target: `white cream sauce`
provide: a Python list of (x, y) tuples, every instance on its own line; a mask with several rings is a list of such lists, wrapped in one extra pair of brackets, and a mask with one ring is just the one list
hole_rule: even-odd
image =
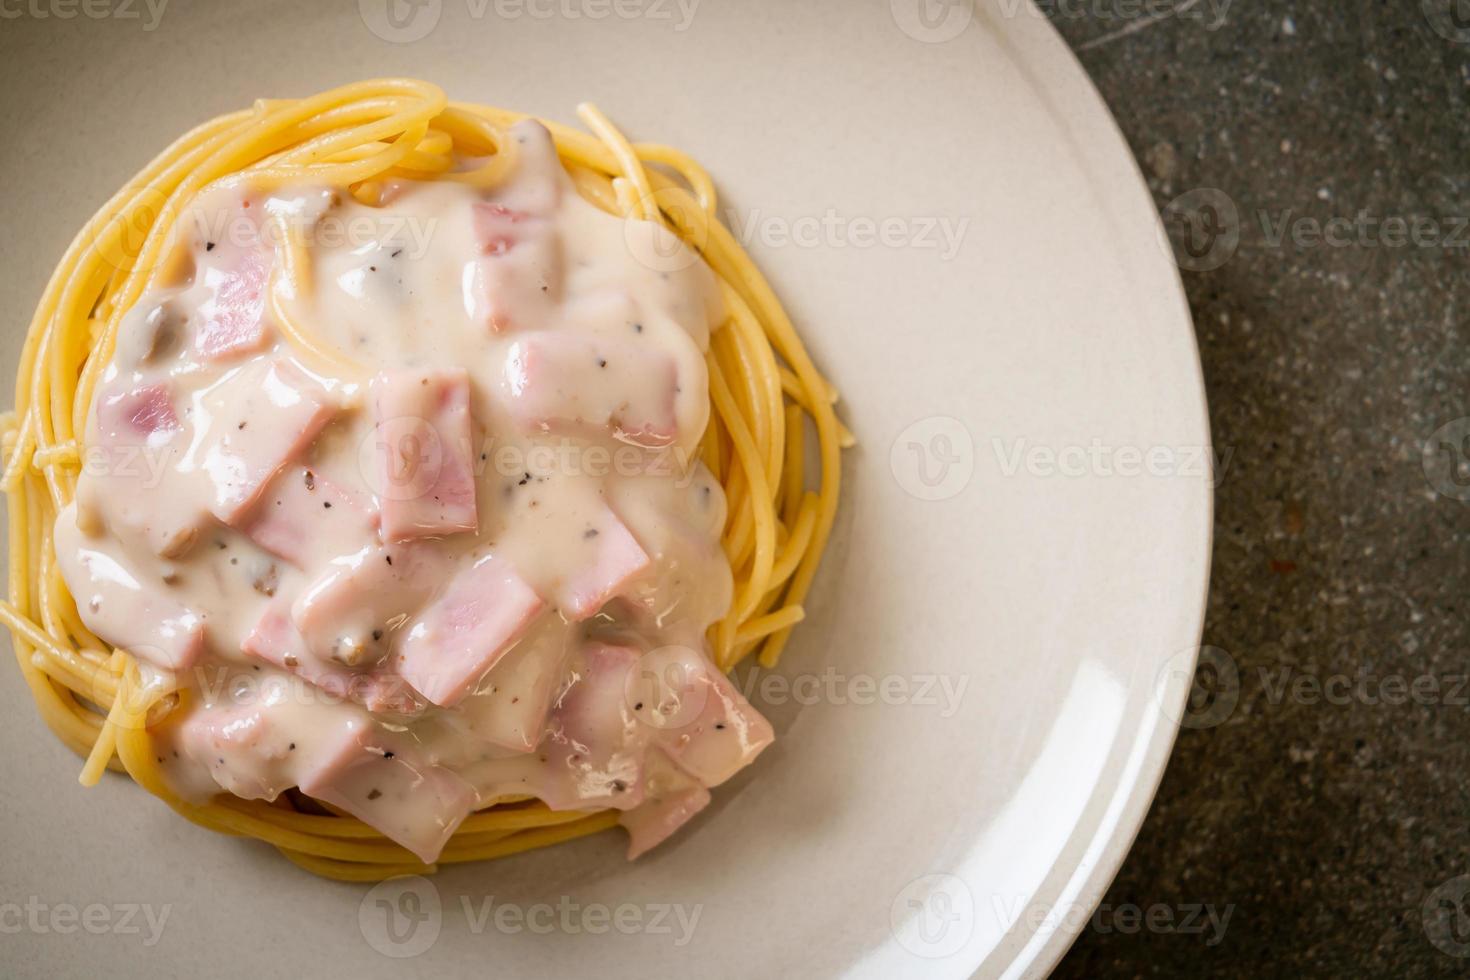
[[(183, 709), (157, 733), (166, 776), (182, 796), (199, 801), (221, 791), (270, 800), (291, 787), (358, 816), (429, 861), (467, 812), (509, 796), (538, 796), (554, 807), (626, 809), (638, 853), (666, 837), (771, 740), (771, 730), (705, 657), (704, 633), (731, 602), (731, 575), (718, 543), (726, 511), (721, 487), (694, 457), (710, 411), (703, 351), (723, 315), (712, 273), (695, 255), (651, 269), (637, 258), (685, 248), (656, 224), (607, 216), (574, 192), (544, 128), (516, 126), (517, 169), (491, 194), (450, 182), (392, 184), (380, 207), (362, 206), (341, 188), (299, 187), (265, 194), (239, 183), (206, 191), (181, 223), (181, 275), (130, 311), (92, 408), (76, 502), (56, 522), (57, 558), (84, 622), (106, 642), (126, 647), (188, 691)], [(271, 216), (296, 229), (310, 270), (291, 294), (285, 252)], [(288, 340), (278, 309), (342, 364), (312, 356)]]

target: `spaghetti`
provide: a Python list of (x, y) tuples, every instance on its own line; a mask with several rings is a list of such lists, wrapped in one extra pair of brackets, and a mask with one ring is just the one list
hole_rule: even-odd
[[(177, 797), (160, 773), (151, 731), (191, 696), (152, 679), (133, 656), (110, 648), (85, 627), (59, 571), (52, 531), (58, 513), (73, 500), (85, 451), (82, 435), (103, 369), (113, 355), (122, 316), (170, 274), (175, 223), (204, 188), (236, 179), (271, 188), (305, 181), (345, 190), (364, 205), (377, 206), (389, 181), (451, 181), (492, 189), (514, 165), (515, 145), (505, 134), (521, 113), (450, 101), (440, 89), (420, 80), (386, 79), (356, 83), (300, 100), (265, 100), (197, 127), (177, 140), (112, 197), (75, 237), (46, 288), (30, 326), (18, 369), (16, 409), (0, 418), (9, 509), (9, 588), (0, 617), (10, 630), (18, 663), (44, 721), (63, 742), (86, 759), (80, 779), (91, 785), (105, 768), (125, 773), (191, 821), (222, 833), (261, 839), (309, 872), (359, 882), (435, 870), (368, 825), (285, 794), (272, 803), (223, 795), (202, 806)], [(763, 667), (775, 666), (802, 611), (839, 505), (840, 449), (853, 441), (834, 413), (835, 391), (817, 370), (769, 285), (717, 216), (714, 184), (699, 165), (671, 146), (629, 143), (596, 108), (578, 108), (592, 135), (547, 122), (557, 153), (581, 196), (607, 213), (659, 222), (702, 256), (717, 278), (729, 318), (712, 336), (707, 358), (712, 409), (698, 455), (727, 493), (728, 515), (721, 541), (736, 583), (731, 608), (708, 632), (713, 659), (726, 673), (752, 657)], [(504, 799), (464, 819), (436, 863), (488, 860), (595, 833), (616, 824), (616, 812), (553, 811), (534, 799)], [(272, 320), (304, 360), (347, 372), (353, 365), (298, 324), (291, 309), (305, 274), (289, 231), (282, 231), (285, 260), (269, 290)]]

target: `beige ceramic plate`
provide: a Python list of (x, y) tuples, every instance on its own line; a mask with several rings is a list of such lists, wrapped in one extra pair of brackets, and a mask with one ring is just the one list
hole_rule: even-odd
[(1045, 20), (1017, 0), (983, 0), (978, 8), (935, 0), (459, 0), (218, 3), (37, 0), (0, 25), (0, 156), (8, 234), (0, 239), (5, 361), (13, 365), (31, 308), (70, 237), (106, 195), (187, 126), (260, 97), (300, 95), (364, 76), (407, 73), (438, 81), (456, 98), (502, 104), (570, 122), (576, 102), (592, 98), (634, 138), (679, 144), (714, 172), (737, 230), (786, 299), (820, 363), (844, 392), (843, 411), (861, 446), (847, 457), (845, 506), (807, 618), (776, 679), (753, 694), (783, 737), (678, 840), (631, 866), (616, 835), (372, 891), (309, 878), (260, 845), (221, 838), (190, 826), (120, 778), (88, 792), (75, 783), (79, 762), (42, 731), (16, 672), (0, 672), (1, 973), (15, 978), (69, 975), (269, 977), (527, 976), (1040, 975), (1061, 955), (1122, 860), (1165, 766), (1198, 641), (1208, 566), (1211, 492), (1204, 399), (1188, 310), (1141, 177), (1102, 103)]

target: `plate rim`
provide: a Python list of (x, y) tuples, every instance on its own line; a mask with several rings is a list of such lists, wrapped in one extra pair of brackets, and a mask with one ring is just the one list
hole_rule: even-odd
[[(1058, 124), (1072, 131), (1078, 118), (1086, 120), (1108, 144), (1097, 149), (1120, 160), (1133, 179), (1117, 189), (1117, 197), (1140, 194), (1149, 206), (1143, 214), (1130, 202), (1119, 220), (1131, 222), (1143, 220), (1163, 244), (1169, 239), (1141, 166), (1111, 108), (1071, 46), (1034, 0), (1008, 11), (995, 7), (999, 0), (975, 0), (975, 18), (982, 30), (995, 30), (996, 42), (1012, 49), (1020, 65), (1042, 70), (1031, 75), (1039, 91), (1069, 109), (1065, 117), (1052, 110)], [(1077, 894), (1085, 897), (1086, 916), (1068, 916), (1038, 944), (1036, 932), (1010, 961), (997, 964), (997, 975), (1008, 977), (1044, 977), (1050, 974), (1081, 935), (1135, 844), (1171, 760), (1190, 686), (1187, 682), (1158, 693), (1159, 721), (1148, 734), (1138, 727), (1136, 737), (1147, 739), (1143, 762), (1131, 782), (1118, 782), (1111, 796), (1126, 795), (1115, 825), (1097, 830), (1106, 836), (1099, 859), (1090, 869), (1075, 868), (1068, 881), (1079, 878)], [(1214, 537), (1215, 479), (1207, 478), (1197, 484), (1194, 505), (1203, 526), (1200, 551), (1189, 569), (1198, 582), (1185, 619), (1194, 625), (1170, 647), (1189, 653), (1186, 659), (1173, 661), (1180, 675), (1192, 679), (1202, 644), (1210, 585)], [(1178, 325), (1184, 331), (1190, 353), (1180, 390), (1195, 403), (1197, 413), (1189, 423), (1202, 446), (1213, 446), (1207, 391), (1194, 320), (1178, 264), (1161, 248), (1156, 263), (1163, 267), (1169, 292), (1159, 300), (1173, 306)], [(980, 976), (999, 948), (978, 951), (964, 966), (963, 976)], [(1035, 22), (1031, 27), (1018, 27), (1025, 19)]]

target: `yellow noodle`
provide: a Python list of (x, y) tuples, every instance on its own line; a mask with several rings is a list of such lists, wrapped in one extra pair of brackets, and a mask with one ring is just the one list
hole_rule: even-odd
[[(8, 601), (0, 602), (0, 621), (10, 630), (17, 663), (45, 724), (83, 759), (82, 782), (96, 781), (104, 767), (120, 770), (191, 821), (222, 834), (260, 839), (309, 872), (361, 883), (434, 869), (356, 818), (223, 795), (203, 805), (179, 799), (161, 777), (153, 729), (189, 703), (189, 692), (146, 683), (131, 655), (109, 652), (83, 625), (55, 565), (50, 533), (56, 516), (71, 500), (85, 454), (86, 420), (97, 384), (113, 353), (120, 322), (146, 290), (179, 275), (185, 256), (175, 227), (184, 209), (207, 186), (236, 182), (267, 189), (303, 182), (338, 188), (375, 207), (392, 180), (443, 180), (490, 189), (511, 171), (518, 151), (505, 130), (525, 115), (504, 109), (450, 102), (438, 87), (412, 79), (377, 79), (347, 85), (304, 99), (272, 99), (202, 124), (180, 137), (107, 201), (72, 240), (36, 307), (18, 365), (15, 410), (0, 416), (5, 459), (0, 482), (8, 496)], [(718, 223), (715, 185), (701, 166), (671, 146), (630, 142), (592, 105), (578, 108), (591, 134), (545, 120), (578, 193), (608, 213), (658, 222), (702, 255), (718, 278), (729, 319), (713, 337), (708, 359), (712, 412), (698, 454), (727, 492), (728, 516), (722, 537), (735, 579), (733, 608), (710, 632), (717, 662), (727, 669), (754, 652), (770, 667), (805, 610), (803, 604), (831, 529), (839, 495), (840, 448), (852, 439), (833, 411), (837, 391), (817, 371), (774, 293), (729, 230)], [(440, 864), (496, 858), (602, 831), (617, 823), (617, 812), (553, 812), (542, 804), (505, 798), (466, 818), (443, 852)], [(303, 356), (333, 374), (358, 377), (362, 369), (323, 340), (299, 305), (307, 296), (310, 272), (305, 249), (289, 227), (280, 239), (283, 260), (267, 291), (274, 321)], [(817, 469), (806, 461), (807, 427), (817, 437)]]

